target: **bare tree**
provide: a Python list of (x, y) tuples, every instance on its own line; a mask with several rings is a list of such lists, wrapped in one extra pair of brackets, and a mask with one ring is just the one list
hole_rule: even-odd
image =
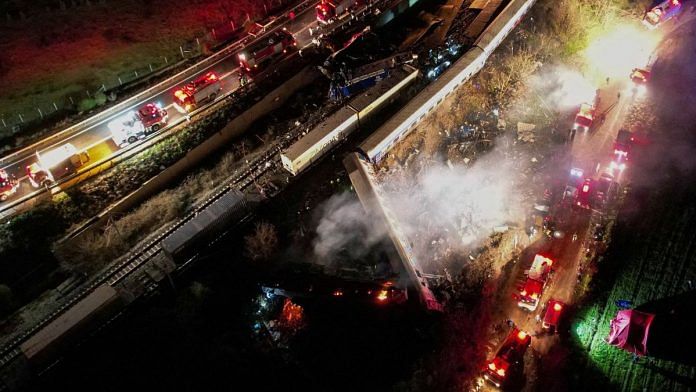
[(278, 243), (277, 232), (275, 226), (267, 222), (261, 222), (256, 224), (254, 233), (245, 237), (246, 253), (253, 260), (268, 260), (276, 250)]

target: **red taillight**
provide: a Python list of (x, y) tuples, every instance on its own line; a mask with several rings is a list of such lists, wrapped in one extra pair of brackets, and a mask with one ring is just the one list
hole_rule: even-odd
[(582, 192), (585, 193), (589, 192), (589, 185), (585, 184), (584, 186), (583, 184)]
[(561, 311), (562, 307), (562, 305), (558, 303), (555, 303), (553, 307), (554, 310), (558, 312), (559, 311)]
[(527, 294), (526, 290), (522, 290), (520, 294), (523, 296), (526, 296)]
[(377, 300), (381, 302), (383, 302), (387, 300), (388, 298), (388, 291), (386, 290), (380, 290), (377, 296)]
[(522, 331), (519, 331), (517, 335), (518, 339), (520, 340), (524, 340), (527, 336), (526, 332)]
[(496, 366), (494, 362), (490, 362), (492, 363), (489, 363), (488, 367), (489, 369), (494, 371), (496, 370)]
[(217, 80), (217, 76), (216, 74), (211, 72), (206, 75), (206, 79), (210, 81), (214, 81)]
[(501, 368), (502, 369), (498, 369), (496, 373), (500, 376), (503, 377), (505, 376), (505, 370)]

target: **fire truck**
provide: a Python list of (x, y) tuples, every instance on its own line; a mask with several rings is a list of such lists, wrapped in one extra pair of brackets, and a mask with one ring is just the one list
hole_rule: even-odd
[(524, 355), (531, 342), (531, 336), (525, 332), (514, 327), (499, 349), (493, 359), (489, 361), (483, 375), (484, 379), (499, 388), (506, 385), (506, 381), (510, 379), (511, 372), (519, 370), (524, 358)]
[(621, 129), (618, 133), (616, 139), (614, 143), (614, 160), (617, 164), (629, 160), (629, 153), (634, 140), (633, 133), (625, 129)]
[(592, 125), (594, 118), (595, 107), (593, 105), (586, 103), (582, 103), (580, 108), (575, 117), (574, 122), (573, 129), (576, 130), (589, 131)]
[(150, 134), (156, 132), (166, 125), (168, 120), (168, 115), (166, 110), (155, 104), (150, 103), (145, 105), (136, 111), (130, 111), (125, 115), (109, 122), (108, 126), (112, 134), (112, 138), (119, 147), (124, 145), (133, 143), (140, 139), (145, 137)]
[(590, 130), (592, 127), (596, 112), (599, 106), (600, 101), (599, 90), (597, 90), (593, 104), (588, 102), (582, 104), (577, 112), (574, 120), (573, 131), (581, 130), (586, 132)]
[(271, 34), (258, 42), (244, 49), (237, 55), (241, 72), (250, 74), (258, 71), (264, 65), (279, 55), (286, 54), (291, 49), (296, 47), (297, 43), (292, 35), (284, 29), (280, 29)]
[(4, 169), (0, 169), (0, 201), (5, 201), (11, 196), (16, 193), (19, 186), (18, 180), (10, 177)]
[(358, 0), (323, 0), (315, 7), (316, 11), (316, 18), (319, 23), (328, 24), (338, 19), (341, 19), (349, 14), (349, 10), (362, 6), (362, 1)]
[(70, 175), (77, 173), (78, 169), (90, 160), (87, 151), (78, 151), (72, 144), (68, 143), (67, 144), (43, 153), (36, 152), (37, 161), (26, 167), (26, 173), (32, 185), (37, 188), (50, 186), (57, 181)]
[(577, 196), (578, 190), (583, 182), (584, 178), (584, 172), (582, 169), (573, 167), (575, 168), (571, 168), (563, 196), (563, 200), (564, 199), (574, 200)]
[(542, 323), (542, 329), (547, 330), (553, 332), (557, 332), (559, 320), (560, 320), (562, 313), (565, 308), (565, 304), (557, 300), (552, 299), (547, 302), (546, 309)]
[(656, 5), (645, 13), (642, 23), (650, 29), (655, 29), (662, 23), (676, 16), (681, 12), (682, 6), (680, 0), (666, 0)]
[(180, 112), (185, 113), (190, 111), (202, 103), (214, 101), (217, 96), (222, 89), (221, 81), (215, 73), (210, 72), (178, 89), (174, 93), (174, 105)]
[(541, 298), (544, 289), (549, 280), (549, 276), (551, 273), (552, 260), (539, 254), (536, 254), (531, 267), (526, 273), (527, 277), (523, 287), (520, 289), (518, 306), (533, 312), (537, 307)]

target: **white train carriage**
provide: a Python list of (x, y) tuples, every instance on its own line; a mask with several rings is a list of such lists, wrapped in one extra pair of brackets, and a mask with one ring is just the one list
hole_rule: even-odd
[(293, 175), (297, 175), (319, 159), (328, 151), (347, 138), (353, 131), (359, 127), (360, 123), (376, 112), (419, 76), (419, 70), (409, 65), (405, 65), (400, 68), (392, 70), (390, 76), (352, 99), (347, 105), (341, 108), (327, 119), (287, 149), (281, 152), (281, 160), (283, 167)]
[(365, 140), (360, 147), (360, 151), (374, 164), (379, 163), (393, 145), (409, 134), (418, 123), (448, 95), (482, 68), (490, 55), (518, 23), (535, 2), (535, 0), (512, 0), (501, 13), (484, 31), (476, 41), (475, 46), (468, 51), (452, 66), (434, 82), (428, 86), (377, 131)]
[(481, 49), (476, 47), (471, 49), (453, 64), (451, 68), (423, 90), (401, 110), (360, 145), (360, 151), (373, 163), (378, 163), (389, 149), (397, 142), (410, 133), (415, 125), (429, 112), (441, 102), (444, 98), (461, 84), (466, 81), (483, 66), (485, 60)]
[(486, 29), (481, 34), (473, 44), (484, 51), (487, 59), (492, 53), (515, 27), (520, 23), (523, 17), (534, 4), (536, 0), (512, 0)]

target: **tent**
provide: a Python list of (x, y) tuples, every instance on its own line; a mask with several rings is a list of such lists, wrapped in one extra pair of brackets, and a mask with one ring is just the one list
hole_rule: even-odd
[(642, 356), (647, 355), (647, 343), (650, 327), (655, 315), (634, 310), (629, 309), (627, 310), (620, 310), (610, 324), (610, 333), (606, 340), (608, 344), (616, 346), (626, 351)]

